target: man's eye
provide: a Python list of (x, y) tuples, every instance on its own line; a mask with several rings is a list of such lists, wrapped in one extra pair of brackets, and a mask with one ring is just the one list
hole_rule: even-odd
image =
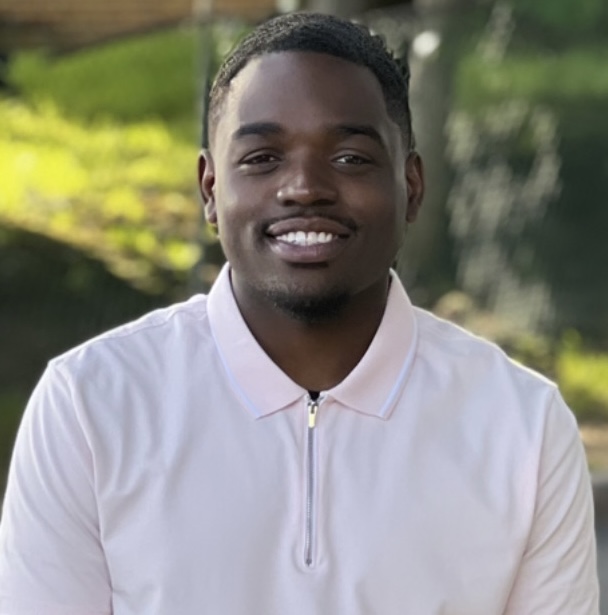
[(268, 153), (260, 153), (245, 157), (241, 162), (241, 164), (246, 165), (255, 165), (271, 163), (275, 162), (278, 160), (276, 156), (272, 154)]
[(361, 165), (368, 164), (370, 160), (364, 157), (354, 154), (345, 154), (334, 159), (341, 164), (352, 165)]

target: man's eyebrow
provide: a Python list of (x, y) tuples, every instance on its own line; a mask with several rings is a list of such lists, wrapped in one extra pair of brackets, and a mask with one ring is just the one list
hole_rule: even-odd
[(369, 137), (384, 147), (385, 144), (379, 132), (372, 126), (368, 124), (339, 124), (339, 125), (332, 127), (332, 131), (336, 133), (340, 136), (348, 137), (361, 135)]
[(271, 122), (255, 122), (253, 123), (243, 124), (233, 133), (232, 138), (235, 140), (241, 139), (248, 136), (264, 136), (280, 134), (284, 131), (279, 124)]

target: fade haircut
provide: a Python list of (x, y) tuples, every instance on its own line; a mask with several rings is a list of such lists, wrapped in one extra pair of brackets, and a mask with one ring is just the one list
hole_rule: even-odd
[(217, 74), (209, 94), (208, 127), (207, 134), (213, 137), (213, 132), (218, 120), (225, 97), (232, 81), (252, 59), (268, 54), (282, 52), (315, 52), (334, 56), (367, 68), (374, 74), (381, 86), (388, 114), (399, 127), (407, 150), (413, 148), (414, 144), (409, 103), (409, 68), (406, 62), (396, 59), (388, 49), (380, 36), (372, 34), (367, 27), (324, 14), (312, 13), (292, 13), (274, 18), (260, 25), (247, 36), (242, 41), (224, 61)]

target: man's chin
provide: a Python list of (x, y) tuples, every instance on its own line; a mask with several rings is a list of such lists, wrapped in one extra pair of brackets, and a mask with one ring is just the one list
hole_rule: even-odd
[(323, 295), (306, 295), (287, 291), (271, 290), (266, 294), (275, 307), (293, 319), (305, 324), (322, 324), (333, 320), (341, 314), (349, 299), (347, 292), (334, 292)]

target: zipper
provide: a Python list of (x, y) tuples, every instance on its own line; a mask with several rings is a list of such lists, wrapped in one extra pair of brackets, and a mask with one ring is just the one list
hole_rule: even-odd
[(315, 469), (315, 449), (316, 419), (319, 406), (319, 398), (313, 399), (309, 396), (307, 404), (308, 423), (307, 436), (307, 478), (306, 511), (305, 546), (305, 564), (310, 568), (313, 564), (313, 550), (315, 507), (316, 472)]

